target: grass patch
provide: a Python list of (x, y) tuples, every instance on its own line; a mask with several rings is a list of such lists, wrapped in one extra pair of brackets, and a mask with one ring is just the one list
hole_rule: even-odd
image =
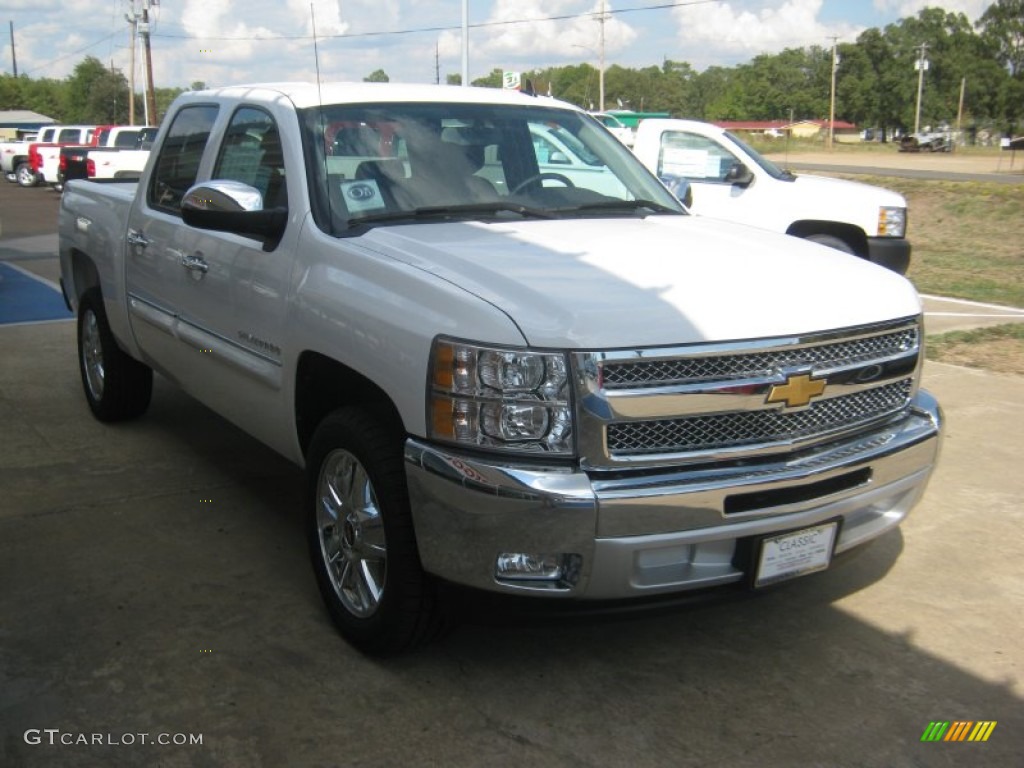
[(1024, 308), (1024, 184), (930, 181), (893, 177), (845, 176), (851, 179), (895, 190), (907, 197), (909, 212), (908, 236), (914, 248), (908, 275), (920, 292)]
[(958, 331), (926, 337), (926, 357), (931, 360), (1015, 374), (1024, 375), (1024, 323), (1015, 323), (964, 331)]

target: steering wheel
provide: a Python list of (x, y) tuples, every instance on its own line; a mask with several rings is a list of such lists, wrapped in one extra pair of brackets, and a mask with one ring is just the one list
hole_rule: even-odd
[(518, 184), (509, 194), (513, 195), (517, 194), (526, 187), (538, 181), (542, 181), (546, 179), (552, 179), (560, 182), (568, 188), (574, 188), (575, 184), (566, 176), (562, 174), (554, 172), (540, 172), (529, 177)]

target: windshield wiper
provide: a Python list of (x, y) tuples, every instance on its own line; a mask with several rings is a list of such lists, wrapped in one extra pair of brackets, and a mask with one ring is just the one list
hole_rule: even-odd
[(612, 211), (618, 210), (633, 211), (644, 209), (657, 213), (667, 213), (681, 215), (686, 215), (683, 211), (647, 199), (638, 199), (634, 200), (611, 200), (585, 204), (568, 208), (559, 208), (554, 210), (560, 213), (607, 210)]
[(547, 210), (506, 202), (487, 202), (444, 206), (427, 206), (409, 210), (370, 214), (349, 219), (348, 224), (349, 228), (360, 225), (395, 221), (458, 217), (477, 214), (490, 214), (507, 212), (517, 214), (525, 218), (537, 218), (548, 219), (557, 218), (557, 214)]

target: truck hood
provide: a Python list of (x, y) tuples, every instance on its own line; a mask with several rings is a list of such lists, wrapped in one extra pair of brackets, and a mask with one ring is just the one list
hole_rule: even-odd
[(883, 206), (892, 207), (906, 207), (905, 198), (899, 193), (883, 188), (848, 180), (797, 173), (793, 182), (803, 199), (816, 202), (827, 201), (833, 214), (837, 207), (844, 206), (864, 205), (871, 208), (873, 215), (877, 215), (877, 207)]
[[(852, 256), (795, 238), (694, 216), (650, 216), (646, 218), (588, 219), (540, 221), (427, 223), (373, 228), (359, 239), (364, 246), (445, 279), (507, 313), (531, 346), (574, 349), (629, 348), (770, 337), (856, 326), (919, 314), (920, 301), (912, 285), (901, 276)], [(465, 328), (464, 338), (474, 339), (474, 328)]]

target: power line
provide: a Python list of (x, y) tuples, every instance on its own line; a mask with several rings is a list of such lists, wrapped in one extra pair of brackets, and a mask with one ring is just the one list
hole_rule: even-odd
[(86, 45), (76, 50), (45, 63), (34, 67), (30, 70), (23, 71), (22, 74), (27, 75), (50, 67), (59, 62), (88, 50), (116, 36), (119, 32), (113, 32), (100, 39)]
[[(318, 35), (319, 39), (358, 38), (445, 32), (462, 30), (460, 24), (402, 29), (335, 34), (331, 35)], [(467, 26), (472, 29), (477, 29), (545, 21), (561, 21), (585, 18), (602, 19), (602, 11), (578, 13), (472, 23)], [(167, 33), (153, 33), (153, 37), (177, 39), (229, 41), (254, 41), (307, 40), (312, 39), (312, 35), (237, 36), (182, 35)], [(619, 9), (606, 9), (603, 14), (607, 16), (693, 6), (722, 2), (722, 0), (681, 0), (681, 1)]]

